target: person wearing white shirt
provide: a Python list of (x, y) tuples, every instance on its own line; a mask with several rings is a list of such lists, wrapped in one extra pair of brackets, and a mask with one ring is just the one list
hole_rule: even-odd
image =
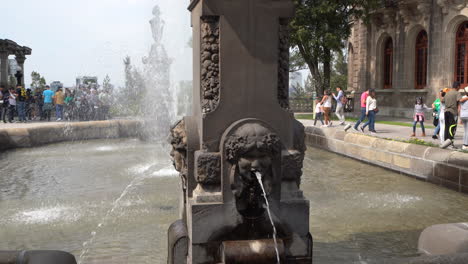
[(375, 128), (375, 116), (378, 111), (376, 97), (375, 91), (376, 90), (372, 89), (369, 91), (369, 95), (366, 100), (366, 115), (368, 118), (368, 122), (367, 122), (361, 127), (361, 131), (364, 132), (364, 130), (368, 125), (369, 127), (369, 131), (372, 133), (376, 133)]
[(344, 93), (340, 87), (335, 87), (338, 93), (336, 96), (334, 93), (332, 94), (334, 99), (335, 99), (337, 104), (335, 113), (338, 118), (340, 122), (340, 125), (344, 125), (345, 124), (345, 120), (343, 98), (345, 97)]
[(462, 124), (463, 122), (464, 132), (463, 144), (462, 149), (464, 150), (468, 150), (468, 87), (464, 87), (464, 95), (460, 101), (460, 116)]
[(322, 104), (325, 120), (325, 127), (329, 127), (333, 124), (332, 123), (330, 119), (330, 115), (332, 104), (332, 99), (330, 90), (326, 90), (324, 95), (321, 101), (321, 106)]
[(324, 124), (323, 119), (323, 115), (322, 106), (319, 99), (317, 98), (315, 101), (316, 105), (315, 110), (315, 114), (314, 127), (316, 124), (318, 119), (321, 123), (323, 127)]

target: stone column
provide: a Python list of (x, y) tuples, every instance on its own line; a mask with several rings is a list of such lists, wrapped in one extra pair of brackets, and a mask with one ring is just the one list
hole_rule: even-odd
[(0, 52), (0, 84), (6, 86), (8, 83), (8, 55), (10, 55), (6, 52), (2, 52), (1, 54)]
[(25, 86), (24, 78), (25, 74), (24, 63), (26, 59), (25, 55), (19, 54), (17, 55), (16, 56), (16, 60), (19, 67), (21, 67), (22, 76), (21, 79), (21, 84), (24, 88)]

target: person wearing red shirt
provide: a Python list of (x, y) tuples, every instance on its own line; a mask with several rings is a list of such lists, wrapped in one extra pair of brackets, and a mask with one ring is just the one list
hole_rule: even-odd
[(356, 123), (353, 128), (356, 132), (359, 132), (358, 128), (360, 124), (360, 123), (364, 121), (367, 115), (366, 114), (366, 106), (367, 98), (369, 95), (369, 91), (368, 89), (363, 93), (362, 93), (360, 102), (361, 104), (361, 115), (359, 119)]

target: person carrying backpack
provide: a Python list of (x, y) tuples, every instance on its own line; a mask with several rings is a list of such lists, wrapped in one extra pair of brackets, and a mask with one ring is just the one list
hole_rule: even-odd
[(341, 87), (335, 87), (338, 93), (337, 97), (333, 92), (333, 97), (336, 101), (337, 102), (336, 109), (335, 113), (338, 118), (340, 122), (340, 125), (345, 125), (345, 121), (344, 108), (347, 102), (347, 99), (343, 92)]

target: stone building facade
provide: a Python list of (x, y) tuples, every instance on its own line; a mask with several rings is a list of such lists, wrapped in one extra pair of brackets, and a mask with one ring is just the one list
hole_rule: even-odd
[[(359, 21), (354, 24), (348, 46), (348, 89), (355, 90), (357, 98), (365, 89), (376, 89), (378, 98), (380, 114), (398, 117), (412, 117), (415, 97), (422, 96), (429, 106), (435, 98), (438, 91), (443, 88), (450, 86), (457, 79), (463, 86), (468, 86), (468, 24), (468, 0), (388, 0), (383, 2), (383, 6), (372, 14), (369, 24)], [(359, 112), (359, 107), (354, 108)]]
[(17, 63), (17, 67), (15, 67), (20, 69), (20, 71), (10, 74), (17, 77), (18, 79), (17, 83), (23, 85), (24, 85), (24, 63), (26, 59), (26, 55), (31, 55), (31, 48), (24, 46), (20, 46), (15, 42), (11, 40), (5, 39), (0, 39), (0, 85), (8, 86), (9, 82), (8, 83), (9, 75), (9, 66), (10, 64), (8, 59), (10, 55), (15, 55), (15, 59)]

